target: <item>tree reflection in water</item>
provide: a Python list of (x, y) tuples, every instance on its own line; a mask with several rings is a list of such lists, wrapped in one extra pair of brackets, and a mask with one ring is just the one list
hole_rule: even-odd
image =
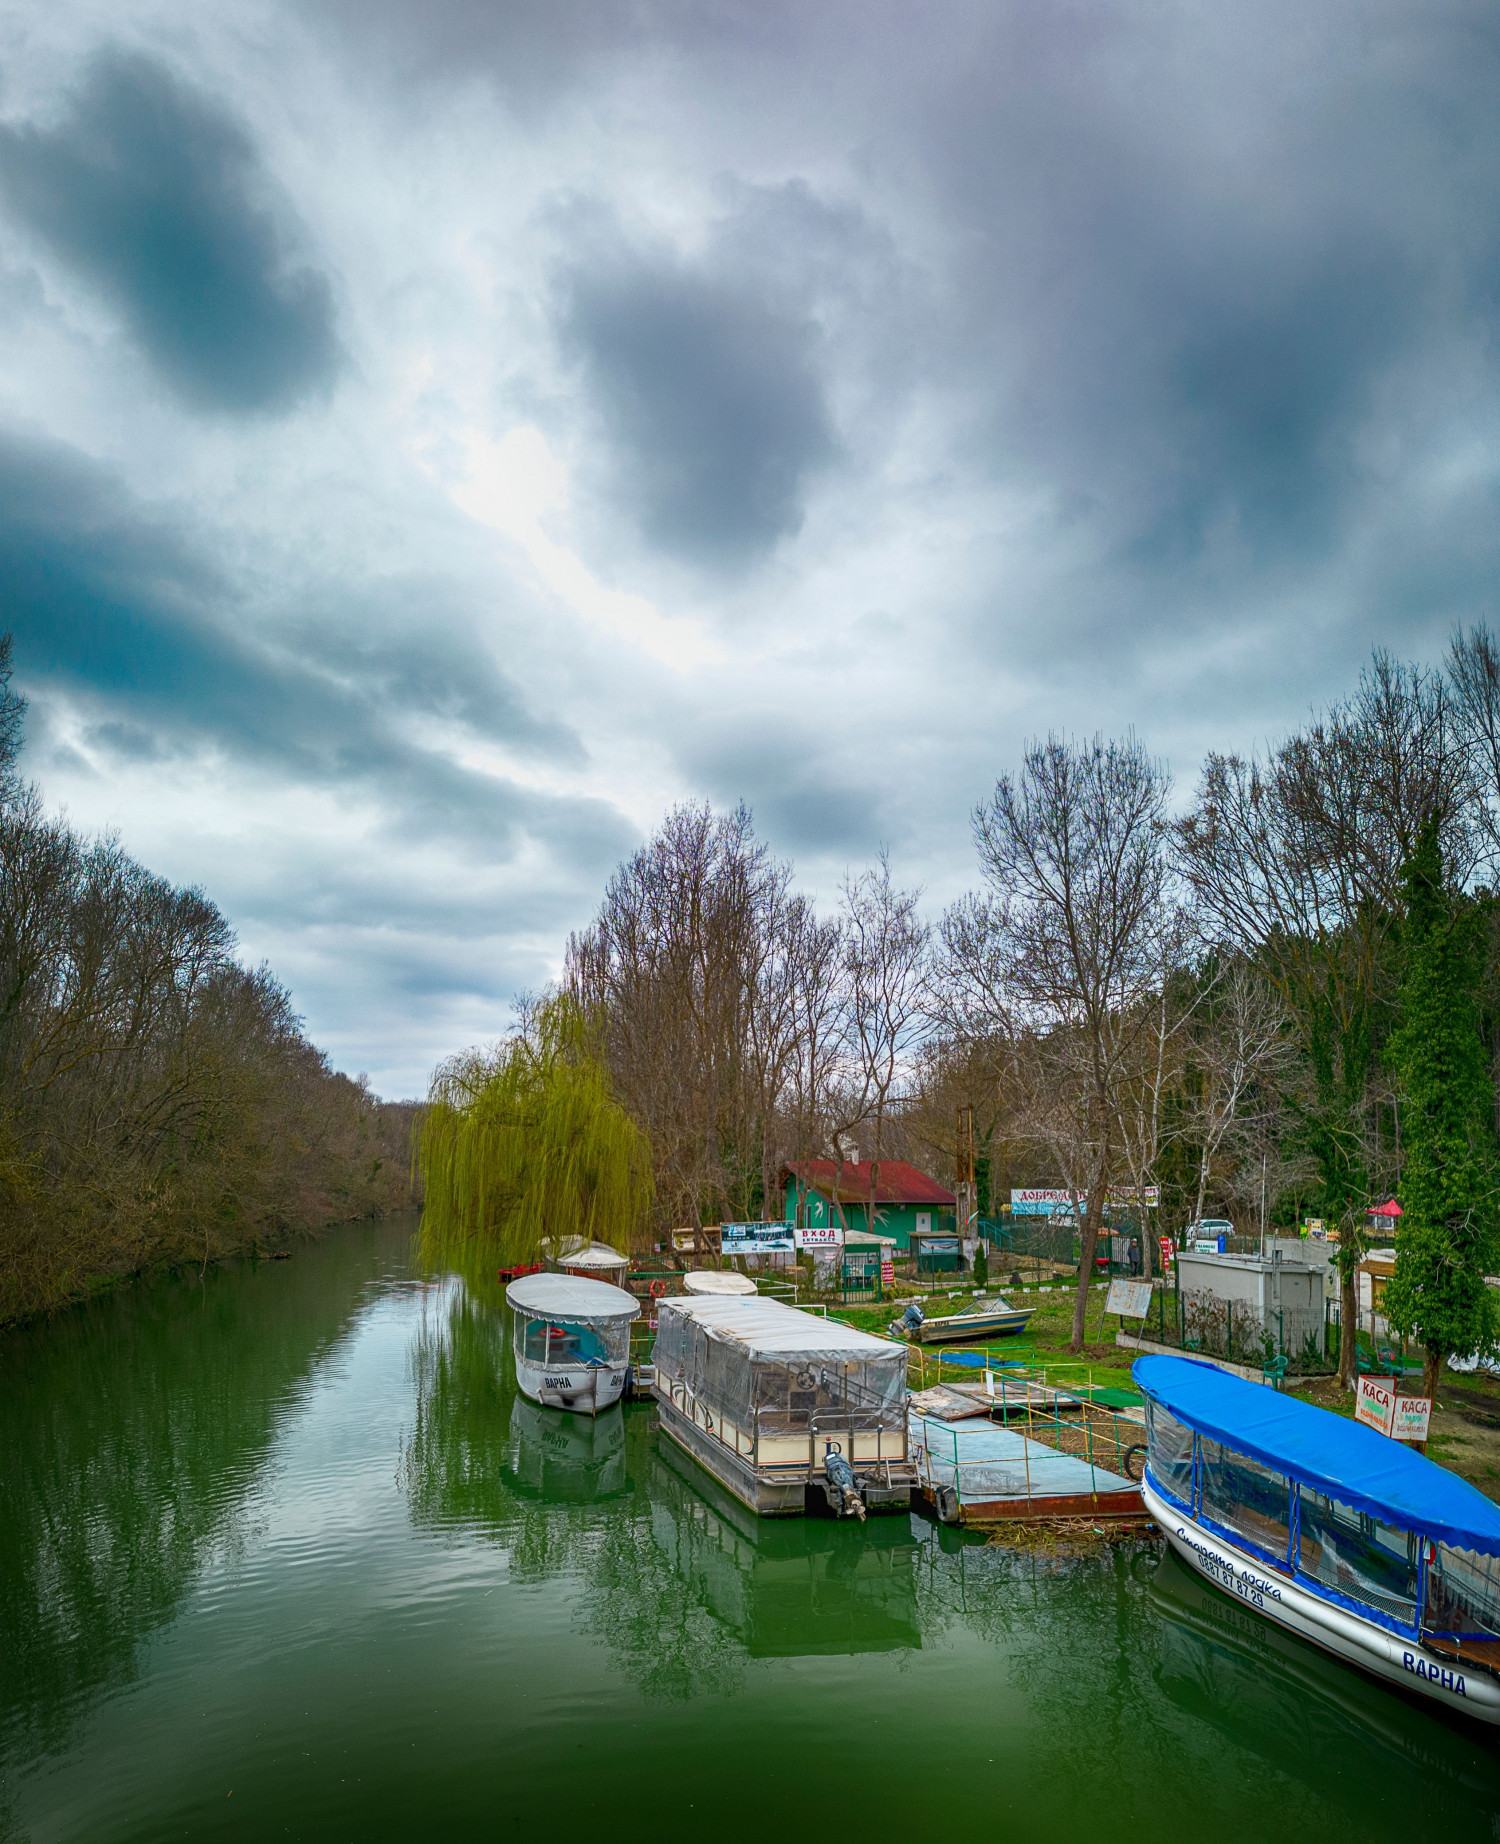
[(661, 1438), (650, 1408), (614, 1409), (595, 1419), (537, 1406), (516, 1392), (506, 1315), (457, 1286), (434, 1299), (413, 1346), (414, 1421), (403, 1451), (402, 1478), (417, 1525), (480, 1532), (509, 1552), (512, 1578), (542, 1580), (570, 1573), (580, 1578), (579, 1624), (606, 1644), (630, 1679), (654, 1697), (684, 1698), (732, 1691), (752, 1658), (916, 1649), (920, 1643), (913, 1564), (918, 1548), (908, 1517), (872, 1519), (866, 1527), (809, 1519), (758, 1520)]
[(404, 1262), (412, 1222), (396, 1219), (301, 1248), (289, 1263), (231, 1263), (198, 1277), (160, 1276), (0, 1340), (0, 1396), (6, 1407), (0, 1455), (0, 1753), (22, 1758), (61, 1746), (72, 1723), (106, 1687), (132, 1678), (141, 1641), (170, 1621), (208, 1557), (243, 1542), (247, 1511), (277, 1429), (321, 1358), (344, 1336), (381, 1275)]

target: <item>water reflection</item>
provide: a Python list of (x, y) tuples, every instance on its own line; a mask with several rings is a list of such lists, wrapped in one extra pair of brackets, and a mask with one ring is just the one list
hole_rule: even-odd
[(402, 1449), (401, 1477), (413, 1519), (420, 1526), (473, 1525), (483, 1529), (504, 1526), (511, 1509), (511, 1496), (504, 1483), (509, 1455), (509, 1420), (514, 1391), (511, 1359), (502, 1314), (474, 1298), (459, 1282), (452, 1282), (428, 1295), (410, 1349), (414, 1423)]
[(1238, 1744), (1255, 1737), (1280, 1768), (1312, 1787), (1327, 1788), (1331, 1747), (1337, 1748), (1339, 1776), (1366, 1795), (1386, 1783), (1398, 1761), (1421, 1775), (1432, 1803), (1432, 1817), (1474, 1818), (1473, 1793), (1486, 1794), (1494, 1785), (1487, 1737), (1433, 1716), (1415, 1699), (1402, 1696), (1230, 1600), (1167, 1551), (1154, 1575), (1149, 1603), (1159, 1622), (1159, 1653), (1152, 1676), (1160, 1692), (1183, 1713)]
[(191, 1278), (159, 1278), (0, 1339), (0, 1399), (5, 1407), (0, 1447), (0, 1744), (12, 1759), (59, 1746), (74, 1720), (101, 1689), (132, 1677), (141, 1641), (172, 1619), (207, 1556), (245, 1541), (247, 1508), (280, 1419), (322, 1356), (346, 1333), (357, 1309), (392, 1263), (404, 1267), (411, 1222), (396, 1221), (342, 1236), (336, 1248), (310, 1246), (285, 1263), (237, 1263)]
[(595, 1418), (556, 1408), (540, 1406), (517, 1394), (511, 1407), (507, 1464), (508, 1479), (517, 1491), (560, 1504), (591, 1504), (620, 1495), (628, 1486), (623, 1413), (613, 1410)]
[(909, 1516), (876, 1516), (862, 1526), (821, 1518), (758, 1519), (668, 1442), (660, 1439), (651, 1528), (663, 1565), (689, 1582), (716, 1619), (735, 1634), (750, 1657), (786, 1657), (914, 1650), (921, 1647), (914, 1564), (918, 1549)]
[(508, 1550), (513, 1578), (541, 1581), (571, 1574), (580, 1580), (578, 1623), (605, 1643), (631, 1679), (654, 1695), (682, 1698), (731, 1687), (749, 1659), (912, 1650), (921, 1647), (913, 1563), (918, 1549), (909, 1518), (873, 1518), (863, 1527), (826, 1520), (758, 1520), (660, 1436), (653, 1409), (637, 1406), (589, 1418), (538, 1406), (516, 1391), (505, 1314), (460, 1287), (432, 1301), (412, 1345), (414, 1410), (401, 1468), (412, 1517), (421, 1528), (465, 1526)]

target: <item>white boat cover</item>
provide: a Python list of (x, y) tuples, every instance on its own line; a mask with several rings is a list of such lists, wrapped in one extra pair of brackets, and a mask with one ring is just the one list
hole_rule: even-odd
[(751, 1277), (732, 1271), (690, 1271), (683, 1275), (683, 1285), (687, 1294), (701, 1296), (757, 1296), (757, 1289)]
[(539, 1273), (518, 1278), (507, 1286), (506, 1297), (512, 1306), (533, 1315), (579, 1322), (637, 1317), (642, 1311), (640, 1302), (623, 1290), (607, 1283), (565, 1274)]
[(783, 1362), (796, 1358), (819, 1358), (853, 1362), (888, 1361), (896, 1363), (904, 1374), (908, 1353), (903, 1345), (879, 1338), (768, 1297), (719, 1297), (663, 1299), (659, 1306), (660, 1318), (688, 1316), (710, 1337), (742, 1346), (753, 1359), (764, 1356)]
[(569, 1270), (596, 1270), (602, 1275), (622, 1274), (628, 1269), (629, 1259), (626, 1255), (605, 1245), (597, 1243), (554, 1257), (559, 1265)]

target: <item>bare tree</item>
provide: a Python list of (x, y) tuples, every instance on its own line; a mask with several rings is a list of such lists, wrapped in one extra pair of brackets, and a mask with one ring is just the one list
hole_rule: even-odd
[(870, 1164), (868, 1222), (874, 1229), (879, 1172), (893, 1097), (918, 1044), (927, 1019), (927, 966), (930, 930), (917, 911), (921, 892), (900, 890), (894, 885), (887, 852), (882, 848), (876, 869), (845, 878), (841, 894), (849, 1051), (858, 1080), (863, 1116), (873, 1124), (873, 1154)]
[(1197, 1082), (1187, 1097), (1184, 1113), (1187, 1134), (1200, 1151), (1194, 1220), (1201, 1219), (1217, 1154), (1246, 1113), (1247, 1105), (1262, 1084), (1273, 1082), (1293, 1061), (1292, 1049), (1285, 1035), (1288, 1017), (1284, 1001), (1271, 984), (1245, 961), (1237, 958), (1210, 997), (1192, 1041), (1191, 1055)]
[[(1354, 1324), (1354, 1272), (1363, 1249), (1368, 1185), (1365, 1120), (1379, 1040), (1394, 994), (1388, 943), (1399, 912), (1399, 875), (1427, 816), (1439, 816), (1446, 860), (1466, 871), (1475, 861), (1471, 760), (1454, 720), (1452, 701), (1440, 677), (1377, 655), (1356, 696), (1284, 743), (1263, 762), (1211, 754), (1205, 766), (1196, 808), (1177, 828), (1182, 867), (1218, 942), (1256, 962), (1274, 984), (1295, 1023), (1310, 1080), (1304, 1092), (1289, 1084), (1283, 1092), (1299, 1117), (1304, 1145), (1319, 1166), (1326, 1212), (1339, 1226), (1344, 1324)], [(1353, 1387), (1354, 1340), (1344, 1339), (1341, 1360), (1345, 1384)]]
[(972, 1006), (993, 1005), (1048, 1078), (1031, 1082), (1033, 1127), (1053, 1144), (1083, 1210), (1081, 1264), (1073, 1317), (1072, 1350), (1082, 1349), (1089, 1281), (1111, 1181), (1122, 1166), (1121, 1097), (1150, 1001), (1159, 986), (1173, 924), (1170, 871), (1163, 848), (1163, 815), (1169, 777), (1134, 738), (1077, 744), (1054, 737), (1028, 747), (1020, 776), (1000, 778), (992, 797), (975, 811), (973, 829), (990, 892), (951, 911), (944, 932), (945, 958)]

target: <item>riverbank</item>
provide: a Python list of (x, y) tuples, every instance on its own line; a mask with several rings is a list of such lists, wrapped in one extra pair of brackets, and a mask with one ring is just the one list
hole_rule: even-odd
[[(1155, 1844), (1165, 1813), (1186, 1812), (1185, 1835), (1262, 1835), (1308, 1844), (1334, 1833), (1487, 1836), (1500, 1789), (1493, 1749), (1223, 1600), (1151, 1541), (1004, 1543), (914, 1517), (754, 1520), (664, 1442), (649, 1404), (591, 1419), (540, 1408), (515, 1394), (505, 1316), (414, 1268), (411, 1216), (331, 1230), (283, 1262), (237, 1263), (148, 1281), (0, 1340), (7, 1437), (0, 1449), (0, 1839), (135, 1844), (164, 1837), (398, 1841), (425, 1834), (570, 1833), (760, 1840), (857, 1828), (877, 1844), (933, 1829), (980, 1833), (1002, 1819), (1057, 1840)], [(1058, 1772), (1059, 1739), (1083, 1721), (1087, 1740)]]

